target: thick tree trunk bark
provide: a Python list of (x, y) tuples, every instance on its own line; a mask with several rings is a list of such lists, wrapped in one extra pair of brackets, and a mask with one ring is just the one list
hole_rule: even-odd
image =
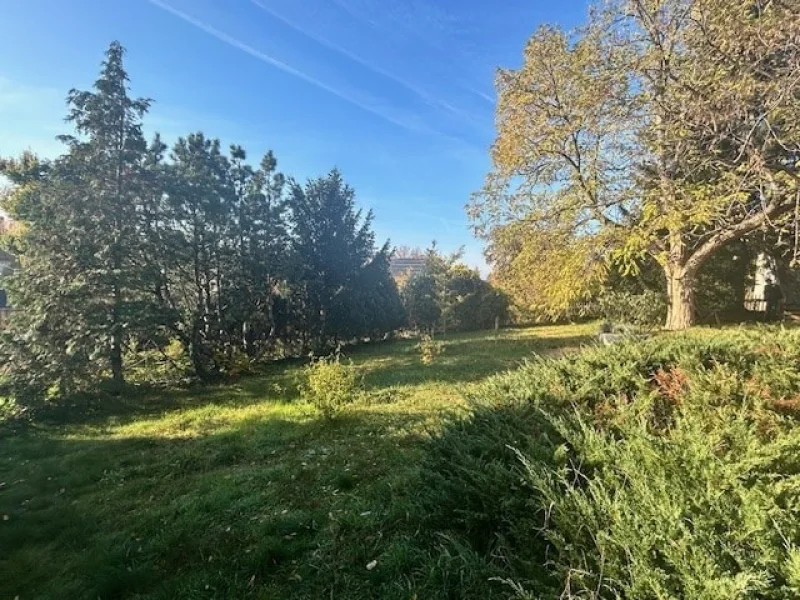
[(695, 277), (684, 268), (676, 267), (666, 269), (668, 298), (668, 313), (665, 328), (672, 331), (684, 330), (695, 324)]

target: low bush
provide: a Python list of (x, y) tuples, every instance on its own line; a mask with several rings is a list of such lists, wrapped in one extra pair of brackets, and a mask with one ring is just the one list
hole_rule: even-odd
[(453, 423), (431, 441), (422, 468), (421, 514), (427, 514), (427, 527), (441, 539), (483, 557), (487, 591), (480, 594), (524, 598), (626, 598), (767, 599), (800, 598), (800, 335), (796, 331), (763, 330), (675, 335), (593, 350), (555, 360), (541, 359), (486, 383), (473, 396), (472, 416)]
[(419, 352), (421, 362), (427, 366), (431, 365), (435, 360), (444, 350), (444, 343), (437, 341), (430, 335), (426, 334), (422, 334), (419, 342), (416, 346), (416, 350)]
[(304, 380), (301, 390), (303, 398), (317, 408), (325, 418), (333, 418), (344, 407), (356, 399), (361, 390), (359, 379), (354, 366), (341, 361), (341, 356), (337, 353), (331, 356), (315, 359), (304, 371)]
[(591, 312), (611, 324), (634, 326), (641, 329), (653, 329), (663, 324), (667, 312), (664, 294), (648, 290), (637, 294), (620, 291), (606, 291), (597, 298)]

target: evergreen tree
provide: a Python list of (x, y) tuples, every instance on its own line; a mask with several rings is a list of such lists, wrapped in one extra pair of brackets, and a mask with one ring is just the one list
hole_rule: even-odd
[(219, 140), (209, 140), (201, 132), (179, 139), (173, 148), (166, 189), (168, 198), (165, 218), (169, 226), (169, 244), (164, 250), (167, 263), (168, 290), (164, 297), (170, 308), (181, 314), (176, 326), (176, 333), (187, 348), (196, 374), (202, 378), (212, 378), (221, 372), (221, 352), (226, 341), (225, 319), (229, 308), (225, 301), (230, 286), (227, 277), (231, 267), (234, 249), (229, 235), (233, 190), (229, 175), (229, 161), (221, 152)]
[(391, 254), (388, 242), (370, 260), (359, 272), (350, 288), (340, 296), (334, 308), (340, 312), (334, 320), (340, 324), (340, 336), (353, 339), (367, 337), (375, 339), (401, 328), (406, 323), (406, 315), (398, 289), (389, 269)]
[(279, 289), (286, 276), (287, 264), (286, 252), (289, 246), (286, 215), (287, 204), (285, 196), (286, 178), (277, 170), (277, 162), (272, 152), (268, 152), (263, 158), (257, 171), (242, 164), (245, 158), (244, 150), (235, 146), (231, 151), (232, 178), (236, 194), (235, 220), (238, 254), (238, 276), (234, 301), (240, 321), (235, 325), (241, 332), (241, 347), (251, 356), (257, 356), (272, 349), (280, 332), (276, 315), (276, 304), (280, 302)]
[(410, 325), (416, 329), (432, 332), (441, 318), (442, 312), (441, 304), (436, 281), (433, 275), (427, 269), (419, 273), (416, 273), (407, 280), (402, 291), (403, 301)]
[(292, 201), (294, 277), (298, 287), (305, 343), (315, 349), (321, 349), (329, 343), (345, 339), (353, 335), (353, 317), (350, 313), (361, 274), (375, 254), (374, 235), (371, 229), (372, 213), (362, 216), (362, 211), (355, 208), (355, 193), (343, 180), (340, 173), (334, 169), (327, 177), (310, 180), (304, 188), (294, 185)]
[(416, 328), (431, 333), (438, 327), (445, 333), (449, 330), (487, 329), (494, 326), (496, 318), (505, 323), (509, 316), (509, 300), (504, 294), (482, 279), (478, 271), (461, 263), (462, 249), (447, 256), (439, 252), (435, 242), (425, 252), (425, 267), (408, 279), (403, 287), (402, 296), (410, 324)]
[[(123, 353), (126, 344), (150, 318), (152, 283), (148, 266), (147, 248), (142, 235), (141, 200), (147, 189), (147, 146), (140, 126), (151, 101), (130, 98), (121, 45), (115, 41), (109, 48), (93, 91), (71, 91), (68, 96), (69, 110), (67, 120), (75, 126), (76, 134), (59, 137), (67, 146), (67, 153), (48, 166), (47, 173), (32, 185), (22, 185), (9, 208), (13, 217), (25, 223), (22, 268), (9, 284), (17, 303), (25, 307), (13, 320), (10, 336), (20, 342), (7, 347), (26, 345), (43, 372), (51, 373), (40, 380), (40, 389), (56, 383), (69, 390), (76, 381), (108, 369), (117, 388), (124, 383)], [(7, 166), (4, 170), (15, 181), (25, 183), (19, 172)]]
[(142, 134), (142, 121), (151, 101), (130, 99), (121, 45), (113, 43), (92, 92), (70, 91), (68, 120), (75, 125), (75, 135), (62, 136), (68, 151), (55, 161), (40, 161), (32, 154), (0, 162), (0, 169), (15, 185), (2, 199), (3, 206), (21, 226), (3, 234), (4, 247), (19, 256), (20, 269), (6, 283), (18, 308), (1, 340), (13, 394), (64, 395), (93, 386), (109, 374), (117, 389), (125, 382), (125, 357), (180, 341), (196, 376), (207, 379), (232, 373), (255, 360), (293, 355), (310, 347), (320, 349), (332, 342), (379, 337), (403, 324), (403, 309), (389, 271), (389, 245), (375, 251), (370, 215), (356, 209), (354, 192), (336, 171), (305, 186), (289, 185), (270, 151), (256, 168), (248, 164), (244, 148), (234, 145), (226, 157), (218, 141), (198, 132), (179, 139), (166, 160), (167, 147), (157, 134), (148, 146)]

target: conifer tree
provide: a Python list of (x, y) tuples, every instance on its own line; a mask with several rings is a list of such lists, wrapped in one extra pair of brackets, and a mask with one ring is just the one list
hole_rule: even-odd
[(196, 374), (202, 378), (210, 378), (219, 373), (221, 356), (219, 351), (226, 335), (225, 327), (228, 307), (224, 300), (229, 288), (228, 276), (233, 250), (229, 234), (233, 189), (229, 177), (229, 161), (221, 152), (219, 140), (208, 139), (200, 132), (178, 140), (173, 149), (167, 179), (167, 210), (166, 219), (170, 229), (170, 245), (165, 250), (168, 262), (169, 293), (165, 295), (170, 308), (181, 314), (175, 330), (188, 350)]
[(52, 163), (37, 181), (26, 181), (10, 161), (3, 170), (12, 180), (22, 184), (7, 209), (22, 223), (25, 252), (20, 270), (10, 283), (13, 297), (26, 308), (15, 317), (9, 337), (17, 341), (8, 347), (23, 348), (35, 363), (48, 363), (47, 368), (33, 369), (51, 374), (37, 379), (40, 391), (55, 383), (68, 390), (81, 380), (108, 369), (116, 388), (124, 384), (124, 348), (136, 331), (148, 321), (152, 303), (148, 295), (152, 287), (146, 245), (142, 235), (141, 201), (147, 190), (147, 146), (142, 133), (142, 119), (151, 101), (129, 97), (128, 77), (123, 65), (124, 49), (115, 41), (109, 48), (92, 92), (72, 90), (68, 96), (69, 110), (67, 120), (75, 126), (75, 134), (60, 136), (68, 151)]
[(354, 333), (352, 310), (363, 271), (375, 256), (374, 235), (371, 229), (372, 213), (363, 214), (355, 205), (355, 192), (344, 182), (340, 173), (335, 169), (328, 176), (309, 181), (304, 188), (294, 185), (292, 201), (294, 276), (300, 292), (302, 320), (306, 343), (315, 349), (321, 349), (331, 342), (341, 341)]
[(4, 246), (19, 257), (19, 270), (5, 282), (17, 307), (0, 345), (14, 396), (68, 395), (110, 378), (116, 390), (125, 383), (126, 357), (179, 340), (196, 376), (205, 380), (228, 374), (256, 360), (292, 355), (309, 347), (322, 348), (332, 341), (380, 336), (402, 324), (404, 314), (389, 269), (389, 246), (375, 250), (371, 214), (363, 215), (355, 206), (354, 192), (335, 171), (300, 188), (278, 172), (275, 156), (269, 151), (256, 168), (248, 164), (245, 149), (234, 144), (226, 156), (219, 141), (198, 132), (177, 140), (167, 158), (167, 146), (157, 134), (148, 146), (141, 131), (150, 100), (130, 98), (121, 45), (112, 43), (93, 91), (70, 91), (68, 121), (75, 126), (75, 134), (61, 136), (67, 147), (63, 157), (43, 162), (30, 152), (14, 160), (0, 161), (0, 172), (12, 181), (11, 193), (3, 194), (2, 206), (21, 225), (3, 236)]

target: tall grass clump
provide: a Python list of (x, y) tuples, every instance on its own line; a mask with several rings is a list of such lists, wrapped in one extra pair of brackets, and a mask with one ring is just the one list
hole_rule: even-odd
[(797, 332), (765, 329), (756, 331), (698, 332), (597, 349), (555, 360), (540, 360), (489, 381), (474, 394), (471, 417), (453, 423), (431, 441), (422, 468), (421, 511), (443, 547), (461, 547), (483, 558), (486, 594), (520, 598), (733, 599), (800, 599), (800, 336)]

